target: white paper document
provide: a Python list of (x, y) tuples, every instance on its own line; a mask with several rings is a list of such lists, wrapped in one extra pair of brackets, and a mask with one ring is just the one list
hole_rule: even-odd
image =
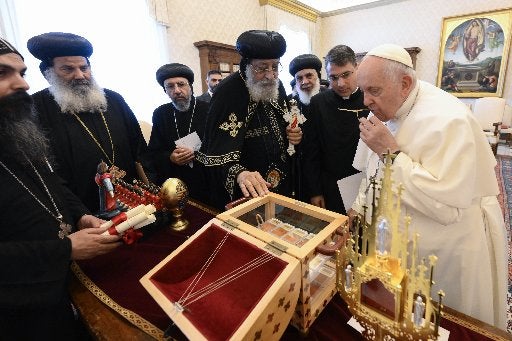
[(360, 172), (355, 174), (341, 179), (337, 181), (338, 186), (340, 194), (342, 198), (344, 207), (348, 211), (352, 206), (358, 194), (361, 181), (363, 179), (365, 172)]
[[(199, 150), (201, 146), (201, 141), (197, 133), (195, 131), (175, 141), (176, 146), (179, 147), (189, 148), (193, 150), (195, 152)], [(193, 163), (191, 161), (188, 165), (192, 168), (193, 167)]]

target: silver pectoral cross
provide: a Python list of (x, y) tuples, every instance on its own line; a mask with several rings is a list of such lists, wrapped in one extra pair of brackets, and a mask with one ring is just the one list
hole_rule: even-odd
[(72, 230), (72, 226), (63, 221), (63, 217), (64, 216), (60, 215), (56, 218), (59, 222), (59, 226), (60, 230), (58, 233), (59, 238), (62, 239), (63, 239), (70, 234)]

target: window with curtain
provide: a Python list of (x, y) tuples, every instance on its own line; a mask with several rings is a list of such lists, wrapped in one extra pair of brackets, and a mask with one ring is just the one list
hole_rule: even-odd
[(155, 71), (168, 60), (165, 27), (157, 23), (150, 15), (146, 0), (90, 0), (86, 1), (66, 0), (26, 0), (20, 1), (0, 0), (2, 7), (1, 20), (2, 34), (16, 46), (24, 56), (28, 69), (26, 78), (31, 88), (28, 92), (32, 93), (47, 87), (47, 83), (39, 70), (39, 61), (32, 56), (26, 48), (26, 43), (29, 38), (42, 33), (56, 31), (69, 32), (83, 36), (93, 44), (94, 52), (90, 59), (93, 75), (101, 86), (118, 92), (123, 96), (139, 120), (151, 122), (152, 113), (155, 108), (169, 100), (155, 79)]
[(305, 32), (301, 31), (295, 31), (291, 29), (285, 25), (281, 25), (279, 31), (280, 34), (285, 38), (287, 46), (286, 52), (280, 60), (283, 67), (283, 71), (279, 75), (280, 80), (282, 81), (287, 93), (291, 93), (291, 87), (290, 83), (293, 78), (289, 72), (289, 65), (292, 59), (299, 55), (303, 54), (310, 53), (310, 44), (308, 36)]

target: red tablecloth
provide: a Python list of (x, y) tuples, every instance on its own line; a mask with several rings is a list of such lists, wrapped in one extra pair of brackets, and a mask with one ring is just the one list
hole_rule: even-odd
[[(185, 209), (184, 215), (190, 222), (190, 227), (185, 231), (177, 232), (165, 227), (159, 227), (146, 232), (144, 237), (135, 244), (131, 245), (124, 245), (112, 253), (89, 260), (77, 262), (72, 268), (79, 280), (98, 298), (132, 323), (157, 339), (161, 339), (163, 335), (162, 331), (167, 329), (171, 323), (170, 319), (141, 285), (138, 280), (212, 218), (216, 213), (199, 205), (190, 203)], [(296, 340), (300, 337), (304, 340), (361, 340), (360, 334), (345, 323), (350, 319), (350, 314), (345, 304), (337, 294), (326, 307), (311, 327), (307, 337), (302, 336), (290, 325), (283, 336), (282, 340)], [(490, 340), (494, 337), (485, 331), (453, 316), (448, 315), (441, 321), (441, 326), (450, 331), (450, 340)], [(179, 338), (179, 331), (174, 330), (172, 336)]]

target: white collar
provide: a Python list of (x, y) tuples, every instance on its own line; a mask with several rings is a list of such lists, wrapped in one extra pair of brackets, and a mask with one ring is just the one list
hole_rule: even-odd
[(419, 91), (420, 85), (418, 80), (413, 90), (409, 94), (407, 98), (401, 106), (396, 113), (394, 118), (388, 121), (386, 124), (394, 136), (398, 129), (401, 124), (406, 118), (412, 109), (416, 101)]
[(343, 96), (341, 97), (345, 100), (349, 99), (352, 95), (358, 91), (359, 87), (355, 87), (357, 88), (348, 96)]

